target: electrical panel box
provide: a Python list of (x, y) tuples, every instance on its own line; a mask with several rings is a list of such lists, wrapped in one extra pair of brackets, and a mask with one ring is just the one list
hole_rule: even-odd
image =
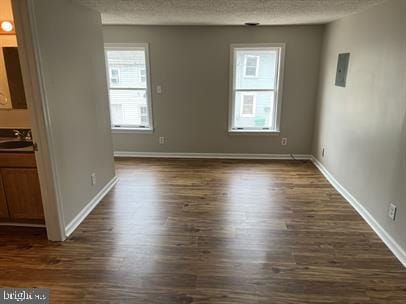
[(350, 55), (350, 53), (343, 53), (339, 54), (338, 59), (336, 77), (335, 85), (338, 86), (342, 87), (346, 87), (346, 83), (348, 70)]

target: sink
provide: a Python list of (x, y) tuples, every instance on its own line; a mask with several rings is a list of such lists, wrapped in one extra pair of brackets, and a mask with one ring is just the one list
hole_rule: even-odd
[(33, 142), (31, 141), (2, 141), (4, 142), (0, 142), (0, 149), (15, 149), (28, 147), (33, 146)]

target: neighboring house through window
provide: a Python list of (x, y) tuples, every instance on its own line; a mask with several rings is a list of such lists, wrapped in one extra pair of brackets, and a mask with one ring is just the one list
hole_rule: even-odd
[(258, 77), (259, 64), (260, 60), (260, 56), (254, 55), (245, 55), (244, 66), (244, 77)]
[(111, 120), (114, 121), (119, 124), (122, 124), (124, 120), (124, 118), (122, 106), (121, 104), (112, 104), (110, 108), (111, 110)]
[(111, 67), (110, 68), (110, 80), (112, 84), (118, 84), (120, 80), (120, 72), (119, 68)]
[(255, 116), (256, 98), (256, 94), (254, 93), (242, 93), (241, 96), (241, 102), (240, 113), (241, 117), (253, 117)]
[(141, 105), (140, 110), (141, 123), (145, 123), (146, 124), (148, 120), (147, 106), (146, 108), (146, 106), (142, 106)]
[(145, 82), (146, 80), (146, 73), (145, 69), (141, 69), (139, 70), (140, 80), (141, 82)]

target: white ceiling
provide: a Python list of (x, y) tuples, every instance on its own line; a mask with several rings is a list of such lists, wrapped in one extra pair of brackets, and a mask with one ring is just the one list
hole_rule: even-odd
[(104, 24), (132, 24), (155, 25), (240, 25), (246, 22), (258, 22), (264, 25), (311, 24), (327, 23), (345, 16), (359, 12), (387, 0), (74, 0), (77, 2), (98, 11), (102, 14), (102, 20)]

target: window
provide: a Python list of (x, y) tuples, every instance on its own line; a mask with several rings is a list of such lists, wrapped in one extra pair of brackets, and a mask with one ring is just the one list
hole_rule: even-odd
[(284, 44), (250, 44), (246, 45), (231, 45), (231, 59), (232, 73), (230, 99), (230, 115), (229, 132), (279, 132), (279, 122), (281, 103), (281, 94), (284, 51)]
[(113, 129), (148, 130), (152, 130), (152, 121), (149, 74), (148, 49), (147, 44), (106, 44), (105, 48), (109, 79), (108, 83), (109, 87), (111, 122)]
[(259, 66), (260, 56), (249, 55), (245, 55), (244, 66), (244, 77), (258, 77), (258, 72)]

